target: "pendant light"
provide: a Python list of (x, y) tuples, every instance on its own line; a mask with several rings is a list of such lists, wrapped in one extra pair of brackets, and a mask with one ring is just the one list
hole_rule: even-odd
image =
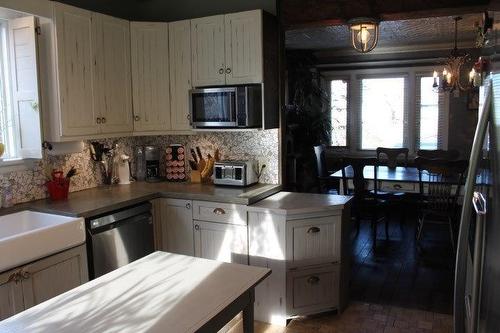
[(378, 42), (379, 36), (379, 21), (371, 18), (367, 18), (361, 17), (362, 18), (357, 18), (347, 21), (350, 27), (351, 37), (351, 41), (353, 48), (357, 51), (361, 53), (366, 53), (372, 51), (376, 46)]

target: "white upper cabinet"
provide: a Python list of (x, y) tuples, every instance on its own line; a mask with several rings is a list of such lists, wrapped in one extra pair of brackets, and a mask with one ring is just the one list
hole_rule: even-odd
[(225, 62), (226, 84), (238, 84), (259, 83), (263, 82), (263, 68), (262, 47), (263, 43), (262, 34), (262, 11), (258, 10), (236, 13), (225, 15)]
[(172, 130), (190, 130), (189, 99), (189, 91), (192, 87), (191, 82), (191, 24), (190, 20), (185, 20), (176, 22), (169, 23), (169, 50), (170, 72), (170, 90), (171, 94), (170, 98)]
[(98, 82), (96, 94), (98, 108), (100, 116), (100, 125), (102, 133), (119, 133), (132, 132), (133, 128), (132, 117), (132, 107), (130, 61), (130, 25), (129, 21), (95, 13), (93, 17), (96, 39), (95, 37), (97, 55), (96, 64), (97, 68)]
[(225, 38), (224, 33), (224, 14), (215, 16), (200, 18), (191, 20), (192, 70), (192, 76), (193, 86), (197, 87), (201, 86), (220, 85), (225, 85), (225, 66), (224, 55), (225, 51), (224, 42)]
[(89, 11), (57, 3), (54, 4), (57, 47), (58, 73), (61, 131), (61, 136), (77, 136), (97, 134), (99, 130), (93, 96), (95, 80), (94, 51), (95, 46), (92, 19), (92, 13)]
[(131, 29), (132, 80), (133, 93), (134, 125), (134, 132), (164, 131), (171, 129), (170, 111), (169, 76), (169, 46), (168, 23), (131, 22)]

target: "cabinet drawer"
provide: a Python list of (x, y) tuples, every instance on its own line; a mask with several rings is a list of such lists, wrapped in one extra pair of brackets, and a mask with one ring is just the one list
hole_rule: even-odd
[(291, 234), (288, 238), (292, 241), (291, 244), (293, 248), (289, 251), (289, 258), (294, 262), (298, 261), (313, 260), (317, 262), (319, 260), (338, 261), (340, 258), (340, 238), (341, 216), (336, 215), (318, 218), (313, 218), (301, 220), (290, 221), (288, 227)]
[(398, 182), (387, 182), (384, 181), (380, 182), (380, 189), (381, 191), (392, 192), (408, 192), (415, 193), (419, 191), (418, 187), (418, 183)]
[(288, 308), (287, 312), (293, 315), (304, 314), (314, 311), (320, 311), (338, 307), (339, 271), (339, 265), (335, 264), (312, 269), (294, 270), (290, 271), (287, 275), (287, 286), (289, 298), (287, 303)]
[(247, 211), (245, 206), (241, 205), (210, 202), (194, 201), (193, 204), (193, 219), (214, 222), (234, 224), (243, 225), (247, 225)]

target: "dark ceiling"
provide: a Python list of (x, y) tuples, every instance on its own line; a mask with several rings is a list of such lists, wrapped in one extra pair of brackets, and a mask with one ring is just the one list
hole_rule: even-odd
[(262, 9), (276, 15), (276, 0), (57, 0), (57, 1), (98, 12), (132, 20), (145, 21), (171, 21), (241, 11), (255, 9)]

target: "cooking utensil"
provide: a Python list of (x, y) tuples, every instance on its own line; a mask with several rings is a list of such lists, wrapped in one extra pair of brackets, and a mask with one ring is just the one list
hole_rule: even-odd
[(190, 151), (195, 163), (197, 164), (198, 163), (198, 159), (195, 151), (192, 147), (190, 150)]

